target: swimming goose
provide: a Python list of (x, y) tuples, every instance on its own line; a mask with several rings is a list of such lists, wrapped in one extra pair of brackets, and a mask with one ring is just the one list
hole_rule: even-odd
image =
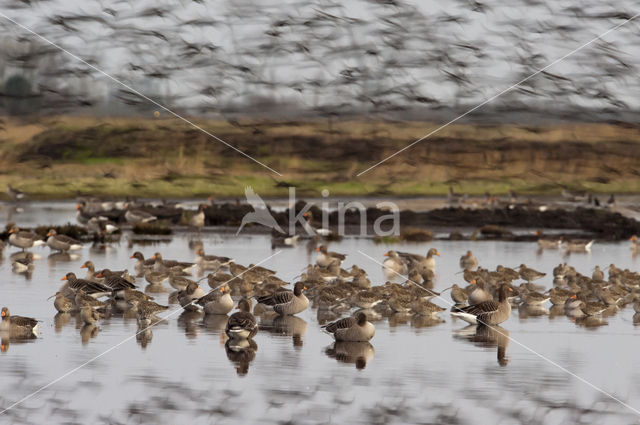
[(226, 315), (233, 309), (234, 303), (230, 294), (231, 291), (228, 285), (224, 285), (218, 289), (220, 290), (215, 290), (195, 301), (198, 305), (202, 306), (206, 314), (215, 314)]
[(83, 248), (82, 242), (70, 237), (65, 235), (58, 235), (55, 229), (50, 229), (47, 234), (47, 238), (46, 243), (51, 249), (63, 252), (74, 250), (79, 250)]
[(272, 307), (275, 312), (282, 316), (287, 315), (295, 315), (305, 310), (309, 304), (309, 299), (301, 292), (306, 289), (303, 282), (296, 282), (293, 292), (284, 290), (277, 291), (270, 295), (262, 296), (257, 298), (258, 303), (264, 304)]
[(205, 208), (208, 206), (204, 204), (200, 204), (196, 213), (190, 218), (189, 222), (189, 226), (196, 229), (200, 233), (205, 224)]
[(177, 261), (175, 260), (164, 260), (162, 256), (158, 251), (153, 255), (152, 259), (155, 260), (154, 265), (154, 271), (161, 272), (176, 266), (180, 266), (182, 270), (187, 271), (195, 265), (195, 263)]
[(316, 263), (321, 267), (328, 267), (335, 261), (337, 261), (339, 266), (345, 259), (347, 255), (328, 251), (326, 245), (320, 245), (315, 251), (319, 253), (316, 259)]
[(216, 270), (221, 267), (229, 265), (233, 260), (227, 257), (211, 255), (205, 255), (204, 248), (200, 247), (195, 251), (196, 257), (195, 263), (203, 270)]
[(327, 332), (333, 335), (336, 341), (355, 342), (362, 342), (371, 340), (375, 334), (375, 328), (373, 324), (367, 320), (367, 316), (364, 312), (360, 311), (355, 313), (352, 317), (344, 318), (323, 326), (323, 329)]
[(456, 308), (451, 313), (452, 316), (457, 317), (471, 324), (497, 325), (505, 321), (509, 318), (511, 311), (511, 307), (506, 294), (513, 289), (504, 283), (500, 288), (499, 293), (499, 301), (486, 301), (478, 304), (460, 308)]
[(20, 248), (24, 251), (28, 248), (45, 245), (45, 243), (40, 237), (40, 236), (32, 232), (25, 231), (21, 231), (17, 225), (13, 224), (9, 230), (9, 244)]
[(539, 230), (535, 232), (535, 236), (539, 236), (537, 242), (540, 249), (558, 249), (562, 240), (558, 237), (544, 237), (543, 232)]
[(565, 251), (572, 252), (591, 252), (591, 247), (595, 241), (593, 240), (570, 240), (568, 241), (562, 241), (561, 246)]
[(139, 276), (143, 275), (146, 270), (153, 268), (155, 262), (154, 258), (145, 259), (144, 256), (141, 252), (137, 251), (129, 257), (132, 259), (136, 259), (137, 261), (134, 267), (135, 273)]
[(406, 275), (408, 272), (408, 266), (406, 261), (400, 257), (398, 253), (394, 250), (390, 250), (384, 254), (385, 257), (389, 257), (384, 260), (383, 265), (386, 272), (390, 272), (390, 274), (395, 274)]
[(8, 308), (7, 307), (3, 307), (0, 314), (2, 318), (0, 325), (0, 333), (8, 333), (11, 338), (28, 338), (34, 336), (38, 337), (38, 322), (36, 319), (20, 316), (12, 316)]
[(478, 265), (478, 261), (476, 257), (471, 253), (473, 252), (469, 250), (466, 254), (461, 257), (459, 262), (460, 266), (463, 270), (471, 270), (475, 269)]
[(228, 337), (232, 339), (249, 339), (254, 337), (258, 331), (258, 325), (254, 316), (250, 312), (251, 307), (247, 299), (244, 298), (239, 301), (237, 308), (241, 311), (235, 313), (230, 316), (226, 326), (225, 332)]
[(522, 279), (528, 282), (531, 282), (539, 279), (547, 275), (546, 274), (546, 273), (539, 272), (531, 268), (528, 268), (525, 264), (521, 264), (519, 268), (519, 274)]
[(441, 256), (437, 249), (431, 247), (428, 251), (426, 256), (422, 256), (417, 254), (398, 252), (399, 256), (409, 263), (410, 266), (417, 269), (421, 274), (428, 270), (435, 273), (435, 268), (436, 264), (434, 256)]
[(132, 209), (128, 204), (126, 207), (126, 212), (124, 216), (126, 221), (130, 224), (148, 223), (157, 220), (157, 217), (152, 214), (142, 210), (136, 209)]
[(12, 271), (16, 273), (28, 273), (32, 272), (35, 267), (34, 260), (34, 255), (30, 252), (26, 252), (24, 257), (15, 259), (12, 263)]

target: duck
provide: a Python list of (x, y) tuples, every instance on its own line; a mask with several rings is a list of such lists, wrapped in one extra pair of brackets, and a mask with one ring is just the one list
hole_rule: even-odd
[(206, 314), (214, 314), (225, 315), (232, 311), (234, 304), (230, 294), (231, 291), (228, 285), (223, 285), (217, 290), (212, 291), (208, 294), (200, 298), (196, 303), (201, 306)]
[(240, 311), (233, 313), (229, 318), (225, 330), (226, 335), (231, 339), (251, 339), (258, 333), (258, 325), (254, 315), (250, 313), (251, 307), (247, 299), (243, 298), (239, 302), (236, 308), (240, 310)]
[(3, 306), (0, 315), (3, 319), (0, 323), (0, 333), (8, 333), (11, 338), (23, 338), (38, 337), (38, 322), (36, 319), (22, 316), (12, 316), (9, 309)]
[(315, 251), (319, 253), (316, 259), (316, 263), (321, 267), (329, 267), (333, 262), (337, 261), (339, 267), (345, 259), (347, 255), (328, 251), (326, 245), (320, 245)]
[(200, 247), (195, 251), (196, 257), (195, 263), (203, 270), (216, 270), (221, 267), (230, 265), (229, 264), (234, 260), (228, 257), (210, 255), (206, 255), (204, 249), (205, 248)]
[(200, 204), (197, 211), (189, 220), (189, 226), (193, 228), (197, 229), (198, 232), (201, 232), (205, 224), (205, 210), (207, 206), (206, 204)]
[(375, 328), (373, 324), (367, 320), (367, 316), (364, 312), (358, 311), (353, 316), (337, 320), (322, 327), (325, 332), (332, 334), (336, 341), (353, 342), (366, 342), (371, 340), (375, 334)]
[(466, 254), (461, 257), (459, 262), (460, 266), (463, 270), (471, 270), (475, 269), (478, 265), (478, 261), (477, 259), (473, 254), (471, 250), (469, 250)]
[(22, 249), (23, 251), (29, 248), (40, 246), (44, 245), (46, 243), (36, 233), (25, 231), (21, 231), (18, 226), (13, 222), (8, 231), (10, 235), (8, 240), (10, 244), (17, 247)]
[(518, 271), (521, 278), (529, 283), (536, 280), (540, 279), (546, 275), (546, 274), (527, 267), (525, 264), (521, 264)]
[(406, 261), (400, 257), (396, 250), (390, 250), (384, 254), (385, 257), (389, 257), (384, 260), (383, 265), (384, 269), (389, 272), (401, 275), (406, 275), (408, 272), (408, 266)]
[(309, 304), (309, 299), (302, 293), (306, 288), (303, 282), (297, 282), (294, 286), (294, 291), (281, 290), (275, 292), (270, 295), (262, 296), (257, 298), (258, 303), (264, 304), (272, 307), (275, 312), (282, 316), (289, 315), (295, 315), (305, 310)]
[(81, 242), (77, 240), (66, 235), (61, 235), (57, 234), (56, 230), (52, 228), (48, 231), (47, 236), (46, 244), (53, 250), (64, 252), (82, 249), (83, 246)]
[(487, 301), (474, 305), (458, 308), (451, 312), (452, 316), (457, 317), (471, 324), (496, 325), (503, 323), (510, 317), (511, 310), (511, 306), (508, 300), (508, 293), (513, 290), (509, 285), (504, 284), (499, 288), (499, 301)]

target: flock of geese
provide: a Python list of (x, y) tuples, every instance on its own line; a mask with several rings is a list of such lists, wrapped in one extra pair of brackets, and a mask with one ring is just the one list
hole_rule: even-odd
[[(291, 283), (278, 277), (276, 271), (254, 264), (244, 266), (227, 257), (207, 254), (202, 244), (194, 250), (195, 258), (188, 261), (164, 258), (159, 251), (147, 259), (141, 251), (132, 252), (132, 271), (96, 267), (92, 261), (85, 261), (80, 268), (86, 271), (80, 278), (72, 270), (61, 277), (62, 284), (52, 297), (55, 310), (61, 315), (74, 314), (88, 329), (96, 329), (101, 320), (118, 314), (138, 320), (138, 341), (151, 336), (149, 328), (170, 316), (162, 316), (171, 306), (156, 303), (152, 294), (175, 290), (169, 297), (169, 304), (180, 304), (180, 309), (200, 317), (218, 316), (226, 320), (224, 331), (228, 338), (226, 347), (236, 354), (256, 349), (252, 340), (263, 326), (275, 317), (292, 317), (311, 307), (317, 309), (320, 327), (337, 341), (363, 343), (370, 341), (375, 335), (374, 322), (384, 317), (399, 316), (419, 318), (424, 327), (444, 322), (438, 315), (448, 308), (452, 317), (480, 327), (494, 327), (508, 320), (513, 308), (517, 307), (521, 316), (551, 314), (544, 306), (550, 302), (554, 314), (562, 313), (578, 323), (595, 326), (606, 323), (603, 318), (613, 314), (632, 302), (637, 313), (633, 322), (640, 322), (640, 274), (611, 265), (605, 271), (596, 266), (591, 276), (584, 275), (565, 263), (553, 268), (553, 286), (549, 290), (535, 282), (547, 275), (523, 264), (516, 268), (500, 266), (492, 271), (482, 267), (470, 250), (459, 259), (461, 277), (466, 283), (456, 283), (439, 292), (434, 291), (438, 250), (431, 247), (425, 255), (389, 250), (381, 264), (388, 279), (384, 284), (372, 285), (366, 271), (354, 264), (348, 270), (341, 267), (348, 255), (330, 251), (323, 243), (316, 248), (315, 264), (308, 264), (297, 278), (292, 290), (286, 289)], [(34, 267), (34, 254), (28, 249), (44, 245), (55, 251), (64, 252), (82, 249), (82, 242), (50, 230), (43, 241), (36, 233), (20, 229), (14, 222), (7, 225), (8, 244), (20, 249), (11, 255), (13, 272), (20, 273)], [(12, 315), (8, 307), (2, 307), (0, 330), (4, 349), (9, 340), (38, 337), (38, 321), (34, 318)], [(638, 237), (631, 237), (631, 250), (640, 250)], [(148, 283), (144, 291), (137, 289), (142, 278)], [(200, 284), (207, 281), (210, 290), (206, 291)]]

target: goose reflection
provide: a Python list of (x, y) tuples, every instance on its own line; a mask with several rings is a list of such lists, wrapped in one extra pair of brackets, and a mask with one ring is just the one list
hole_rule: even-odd
[(352, 342), (338, 341), (329, 346), (325, 349), (325, 353), (328, 357), (333, 358), (340, 362), (348, 364), (354, 364), (356, 368), (360, 370), (365, 368), (367, 364), (374, 356), (375, 352), (374, 348), (370, 342)]
[(549, 310), (544, 307), (540, 305), (528, 305), (523, 303), (518, 305), (518, 310), (519, 316), (518, 314), (519, 319), (525, 319), (531, 317), (535, 317), (544, 316), (549, 314)]
[(248, 373), (250, 364), (255, 358), (258, 347), (257, 343), (252, 339), (229, 339), (225, 344), (225, 349), (228, 359), (234, 364), (236, 371), (239, 376), (243, 376)]
[(185, 311), (178, 317), (178, 322), (179, 326), (185, 330), (185, 334), (188, 339), (195, 339), (200, 333), (200, 324), (199, 322), (204, 315), (204, 313), (197, 311)]
[(229, 317), (228, 315), (212, 314), (208, 314), (204, 316), (203, 321), (204, 328), (209, 332), (213, 334), (219, 334), (224, 333)]
[(260, 323), (260, 329), (275, 335), (284, 336), (291, 336), (292, 338), (294, 347), (302, 347), (304, 342), (302, 337), (307, 331), (307, 321), (296, 316), (286, 316), (272, 315), (268, 317), (263, 317)]
[(478, 346), (488, 348), (497, 347), (497, 361), (500, 366), (506, 366), (510, 361), (506, 354), (506, 350), (509, 343), (509, 331), (497, 325), (490, 326), (482, 325), (470, 325), (460, 330), (454, 332), (454, 336), (465, 339)]
[(76, 254), (72, 254), (63, 252), (56, 252), (50, 254), (47, 258), (47, 260), (50, 265), (54, 265), (58, 262), (68, 262), (75, 261), (80, 259), (80, 255)]
[(29, 337), (17, 338), (11, 336), (10, 332), (0, 332), (0, 352), (4, 353), (8, 352), (9, 348), (11, 344), (18, 344), (29, 343), (34, 342), (38, 338), (34, 335), (30, 335)]

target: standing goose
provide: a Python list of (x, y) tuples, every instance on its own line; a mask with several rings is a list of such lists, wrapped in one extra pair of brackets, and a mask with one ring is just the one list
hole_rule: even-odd
[(228, 337), (232, 339), (251, 339), (258, 333), (258, 325), (254, 316), (250, 312), (251, 307), (247, 299), (244, 298), (239, 301), (237, 308), (241, 311), (235, 313), (230, 316), (226, 326), (225, 332)]
[(11, 316), (9, 309), (7, 307), (3, 307), (0, 314), (2, 318), (0, 325), (0, 332), (4, 333), (8, 333), (11, 338), (28, 338), (33, 336), (37, 337), (38, 323), (36, 319), (20, 316)]
[(47, 234), (47, 239), (46, 243), (51, 249), (63, 252), (66, 252), (72, 250), (79, 250), (83, 248), (82, 242), (70, 237), (65, 235), (58, 235), (55, 229), (50, 229)]
[(145, 259), (143, 254), (139, 251), (137, 251), (129, 257), (132, 259), (136, 259), (137, 261), (134, 268), (136, 275), (140, 276), (144, 275), (145, 271), (151, 269), (154, 265), (156, 261), (152, 258), (148, 259)]
[(190, 282), (184, 290), (178, 292), (177, 298), (180, 304), (185, 310), (190, 311), (198, 311), (198, 307), (194, 305), (193, 301), (199, 299), (206, 295), (203, 289), (195, 282)]
[(461, 257), (459, 262), (460, 266), (463, 270), (471, 270), (475, 269), (478, 265), (478, 261), (476, 257), (471, 253), (473, 252), (469, 250), (466, 254)]
[(111, 292), (110, 288), (100, 283), (83, 279), (78, 279), (74, 272), (70, 272), (61, 278), (61, 280), (66, 282), (59, 290), (63, 295), (69, 298), (75, 297), (75, 293), (80, 290), (89, 295), (95, 298), (107, 295)]
[(397, 252), (392, 249), (384, 254), (386, 258), (383, 263), (385, 270), (393, 274), (407, 275), (408, 271), (408, 266), (405, 260), (403, 260)]
[(200, 233), (205, 224), (205, 214), (204, 209), (205, 211), (206, 205), (204, 204), (200, 204), (196, 213), (190, 218), (189, 222), (189, 226), (196, 229)]
[(367, 316), (364, 312), (360, 311), (355, 313), (352, 317), (344, 318), (323, 326), (323, 329), (327, 332), (333, 335), (336, 341), (355, 342), (365, 342), (371, 340), (375, 334), (375, 328), (373, 324), (367, 320)]
[(211, 255), (205, 255), (204, 248), (200, 247), (195, 251), (196, 257), (195, 263), (203, 270), (216, 270), (222, 266), (226, 266), (230, 264), (233, 260), (231, 258), (219, 256)]
[(176, 266), (180, 266), (182, 270), (187, 271), (194, 266), (194, 263), (177, 261), (178, 260), (164, 260), (162, 256), (159, 252), (156, 252), (152, 258), (155, 262), (153, 268), (155, 272), (161, 272)]
[(457, 308), (451, 312), (452, 316), (457, 317), (471, 324), (497, 325), (504, 322), (509, 318), (511, 311), (511, 307), (507, 297), (508, 292), (513, 289), (504, 283), (500, 288), (499, 293), (499, 301), (486, 301), (479, 304), (473, 305), (467, 307)]
[(20, 248), (24, 251), (28, 248), (44, 245), (45, 241), (41, 240), (40, 236), (32, 232), (25, 231), (21, 231), (17, 225), (13, 224), (9, 230), (9, 244)]
[(278, 291), (270, 295), (263, 296), (257, 298), (258, 303), (273, 306), (273, 310), (281, 316), (298, 314), (306, 309), (309, 304), (309, 299), (301, 292), (306, 289), (303, 282), (297, 282), (294, 287), (294, 292), (284, 290)]
[(136, 287), (133, 283), (113, 272), (109, 269), (105, 269), (95, 276), (99, 278), (105, 277), (104, 285), (112, 290), (115, 297), (122, 297), (122, 291), (126, 289), (135, 289)]
[(316, 259), (317, 264), (322, 267), (329, 267), (333, 262), (337, 261), (339, 266), (345, 259), (347, 255), (328, 251), (326, 245), (320, 245), (315, 251), (319, 253)]
[(228, 285), (224, 285), (218, 289), (220, 290), (215, 290), (195, 301), (198, 305), (202, 306), (206, 314), (215, 314), (226, 315), (233, 309), (234, 303), (230, 295), (231, 290)]

